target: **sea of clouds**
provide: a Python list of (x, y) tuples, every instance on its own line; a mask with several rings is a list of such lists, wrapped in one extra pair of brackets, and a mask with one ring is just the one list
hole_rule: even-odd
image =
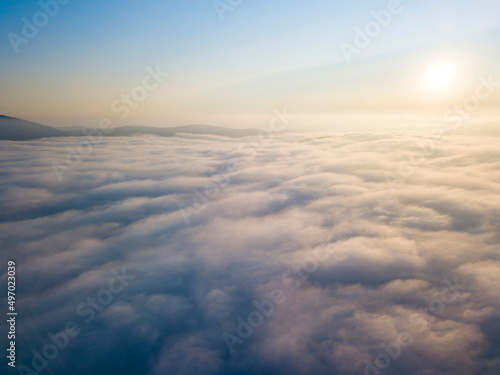
[[(7, 235), (0, 244), (2, 280), (6, 280), (8, 258), (17, 263), (17, 303), (16, 372), (28, 374), (386, 374), (500, 374), (500, 137), (453, 135), (430, 143), (427, 134), (367, 133), (334, 134), (282, 134), (266, 140), (232, 139), (223, 137), (182, 135), (170, 138), (147, 136), (106, 138), (59, 180), (51, 165), (65, 162), (68, 147), (75, 147), (77, 137), (1, 143), (0, 233)], [(5, 369), (7, 360), (3, 354), (0, 363)], [(8, 306), (2, 293), (1, 306)]]

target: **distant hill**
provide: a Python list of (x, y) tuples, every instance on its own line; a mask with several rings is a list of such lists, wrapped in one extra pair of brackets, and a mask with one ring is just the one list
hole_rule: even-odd
[(21, 141), (49, 137), (60, 137), (66, 135), (63, 131), (37, 123), (11, 117), (0, 115), (0, 140), (6, 140)]
[(232, 129), (209, 125), (185, 125), (185, 126), (162, 128), (138, 126), (127, 126), (115, 128), (109, 135), (114, 136), (130, 136), (136, 134), (150, 134), (168, 137), (173, 136), (178, 133), (201, 134), (205, 134), (232, 137), (232, 138), (257, 135), (259, 130), (255, 129)]
[(57, 127), (57, 130), (60, 130), (66, 132), (71, 132), (78, 131), (81, 133), (82, 130), (86, 130), (88, 128), (81, 126), (77, 125), (75, 126)]
[[(17, 141), (30, 140), (49, 137), (83, 136), (82, 132), (87, 128), (77, 126), (73, 126), (61, 128), (55, 128), (37, 123), (15, 118), (0, 115), (0, 140), (10, 140)], [(178, 133), (201, 134), (224, 136), (233, 138), (257, 135), (259, 129), (233, 129), (209, 125), (186, 125), (184, 126), (164, 128), (137, 126), (125, 126), (116, 128), (108, 134), (102, 134), (105, 136), (130, 136), (138, 134), (148, 134), (168, 137), (173, 136)]]

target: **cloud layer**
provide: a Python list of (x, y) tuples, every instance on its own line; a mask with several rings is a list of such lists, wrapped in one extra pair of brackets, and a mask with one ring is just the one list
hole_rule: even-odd
[[(284, 134), (268, 141), (205, 136), (109, 138), (82, 159), (81, 165), (66, 173), (61, 184), (50, 166), (54, 160), (64, 163), (67, 147), (76, 147), (75, 138), (2, 143), (0, 233), (10, 234), (1, 244), (2, 259), (12, 258), (17, 262), (18, 352), (17, 364), (33, 369), (33, 349), (41, 354), (52, 336), (64, 331), (67, 322), (75, 322), (80, 330), (42, 370), (46, 374), (342, 374), (497, 374), (500, 370), (500, 254), (500, 157), (499, 138), (461, 135), (444, 139), (401, 176), (401, 163), (426, 140), (425, 135), (396, 133), (353, 133), (349, 134), (300, 135)], [(283, 292), (280, 301), (254, 328), (247, 339), (237, 333), (242, 320), (247, 323), (257, 304), (271, 300), (276, 291)], [(228, 346), (223, 334), (227, 333), (238, 339)], [(115, 274), (131, 275), (123, 284)]]

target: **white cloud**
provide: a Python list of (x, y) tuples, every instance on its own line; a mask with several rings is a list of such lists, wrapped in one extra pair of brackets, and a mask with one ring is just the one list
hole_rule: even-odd
[[(401, 331), (408, 331), (414, 340), (384, 373), (495, 374), (499, 361), (500, 333), (495, 328), (500, 300), (498, 292), (500, 208), (498, 162), (498, 137), (458, 136), (438, 146), (435, 152), (393, 191), (386, 184), (385, 173), (397, 170), (402, 155), (415, 149), (415, 137), (394, 133), (325, 135), (284, 134), (258, 149), (254, 157), (237, 150), (243, 140), (201, 136), (109, 138), (59, 183), (51, 168), (51, 161), (65, 159), (64, 145), (73, 146), (74, 139), (50, 139), (18, 143), (5, 141), (2, 151), (4, 163), (0, 164), (2, 200), (0, 232), (10, 234), (2, 244), (2, 255), (18, 261), (19, 289), (19, 361), (29, 366), (32, 348), (42, 348), (49, 332), (59, 332), (67, 321), (82, 321), (75, 308), (106, 285), (113, 269), (125, 268), (136, 277), (90, 325), (82, 325), (82, 334), (49, 365), (52, 373), (121, 373), (248, 374), (252, 373), (323, 374), (362, 374), (366, 361), (372, 361), (381, 350), (380, 343), (393, 341)], [(221, 334), (236, 330), (238, 316), (244, 319), (254, 310), (253, 300), (263, 301), (276, 288), (283, 290), (288, 300), (230, 356)], [(216, 195), (206, 200), (187, 225), (179, 209), (193, 204), (193, 196), (225, 170), (229, 162), (240, 165)], [(333, 253), (300, 279), (300, 288), (292, 292), (281, 276), (288, 270), (297, 271), (327, 237)], [(422, 313), (455, 277), (468, 288), (439, 314)], [(413, 313), (427, 322), (421, 331), (408, 322)], [(94, 360), (74, 369), (69, 365), (84, 357)]]

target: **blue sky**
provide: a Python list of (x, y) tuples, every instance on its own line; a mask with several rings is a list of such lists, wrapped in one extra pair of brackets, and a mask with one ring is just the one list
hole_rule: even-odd
[[(116, 116), (110, 109), (110, 103), (139, 84), (146, 73), (146, 67), (159, 65), (171, 75), (121, 123), (172, 126), (195, 122), (212, 123), (229, 126), (247, 126), (263, 120), (274, 107), (287, 105), (304, 114), (304, 122), (327, 122), (353, 103), (374, 103), (378, 110), (407, 113), (428, 106), (434, 109), (434, 103), (422, 103), (411, 86), (417, 84), (428, 65), (445, 59), (457, 65), (463, 79), (456, 90), (438, 103), (448, 103), (474, 85), (477, 74), (497, 73), (500, 12), (495, 11), (494, 0), (401, 1), (402, 11), (348, 64), (339, 47), (342, 42), (353, 43), (355, 26), (362, 28), (373, 19), (371, 12), (387, 9), (389, 1), (338, 1), (324, 0), (306, 1), (292, 0), (244, 1), (220, 20), (212, 1), (193, 0), (175, 1), (70, 1), (26, 44), (21, 44), (16, 55), (8, 39), (9, 31), (21, 35), (22, 18), (31, 19), (41, 8), (36, 1), (1, 1), (0, 22), (0, 113), (39, 121), (58, 126), (79, 124), (93, 126), (102, 118)], [(405, 96), (409, 104), (398, 103)]]

